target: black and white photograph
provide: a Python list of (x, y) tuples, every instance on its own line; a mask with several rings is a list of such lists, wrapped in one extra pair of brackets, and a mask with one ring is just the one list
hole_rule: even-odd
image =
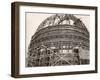
[(97, 23), (97, 7), (93, 6), (70, 5), (47, 4), (37, 3), (17, 2), (13, 3), (12, 4), (12, 57), (11, 55), (12, 61), (12, 76), (15, 77), (33, 77), (46, 76), (65, 75), (80, 74), (93, 73), (97, 73)]
[[(26, 67), (30, 67), (53, 66), (73, 65), (88, 65), (90, 62), (90, 39), (89, 30), (90, 24), (89, 26), (90, 20), (90, 15), (78, 14), (63, 14), (59, 13), (55, 14), (43, 13), (32, 13), (26, 12), (26, 48)], [(36, 28), (35, 30), (33, 29)]]

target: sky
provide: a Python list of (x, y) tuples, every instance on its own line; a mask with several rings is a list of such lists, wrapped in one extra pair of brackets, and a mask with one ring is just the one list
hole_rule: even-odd
[[(25, 18), (26, 16), (26, 24), (25, 29), (26, 27), (25, 33), (26, 43), (25, 41), (26, 47), (26, 52), (28, 52), (28, 46), (29, 46), (32, 35), (35, 35), (33, 34), (37, 31), (36, 30), (38, 27), (42, 22), (43, 21), (48, 17), (49, 17), (54, 14), (40, 13), (33, 13), (29, 12), (28, 14), (27, 12)], [(82, 20), (82, 21), (86, 26), (89, 32), (89, 26), (90, 16), (88, 15), (73, 15), (76, 16), (78, 18)]]

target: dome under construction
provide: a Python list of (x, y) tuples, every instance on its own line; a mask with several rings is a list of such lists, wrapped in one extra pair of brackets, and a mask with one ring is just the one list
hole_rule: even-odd
[(76, 65), (89, 64), (89, 33), (85, 25), (82, 21), (81, 19), (77, 18), (78, 17), (72, 14), (55, 14), (51, 16), (46, 18), (38, 27), (37, 30), (33, 36), (32, 36), (28, 49), (27, 67), (40, 66), (53, 66), (70, 65)]

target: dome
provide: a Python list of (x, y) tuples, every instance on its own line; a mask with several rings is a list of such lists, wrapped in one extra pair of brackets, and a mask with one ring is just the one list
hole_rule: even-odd
[[(56, 14), (47, 18), (39, 25), (37, 30), (35, 34), (32, 36), (29, 47), (28, 55), (29, 55), (28, 59), (28, 63), (27, 66), (49, 66), (66, 65), (74, 65), (85, 64), (89, 64), (89, 33), (85, 25), (80, 19), (75, 16), (71, 14)], [(85, 54), (84, 55), (84, 56), (81, 55)]]
[(86, 29), (87, 30), (83, 22), (72, 14), (56, 14), (54, 15), (53, 15), (44, 20), (38, 27), (37, 31), (43, 28), (50, 26), (58, 25), (65, 24), (73, 25), (78, 22), (78, 23), (82, 25), (79, 27)]

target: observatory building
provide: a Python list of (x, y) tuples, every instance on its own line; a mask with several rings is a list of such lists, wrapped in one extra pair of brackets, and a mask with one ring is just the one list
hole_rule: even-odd
[(89, 64), (89, 33), (85, 25), (77, 16), (70, 14), (55, 14), (51, 16), (46, 18), (38, 27), (36, 32), (35, 33), (32, 37), (28, 48), (27, 67), (42, 66), (55, 66), (72, 65), (78, 65)]

